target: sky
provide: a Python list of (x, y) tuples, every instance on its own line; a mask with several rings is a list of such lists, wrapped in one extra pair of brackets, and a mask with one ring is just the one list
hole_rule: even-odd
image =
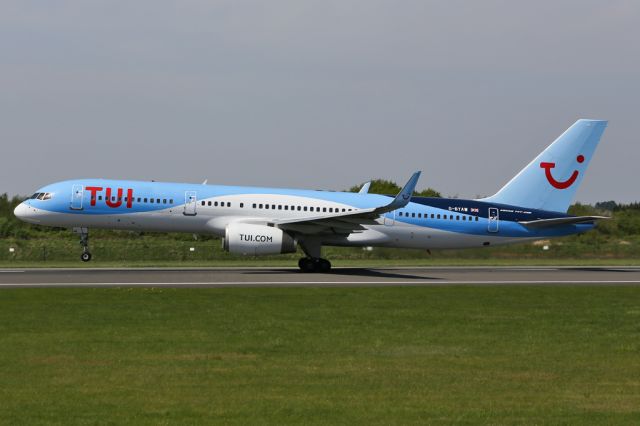
[(423, 172), (418, 188), (434, 187), (445, 195), (471, 198), (493, 194), (578, 118), (608, 119), (610, 123), (575, 199), (582, 202), (640, 200), (638, 169), (640, 154), (636, 124), (640, 119), (640, 3), (634, 0), (474, 1), (228, 0), (55, 1), (7, 0), (0, 2), (0, 193), (28, 195), (49, 182), (89, 177), (248, 185), (341, 190), (376, 177), (403, 183), (416, 169)]

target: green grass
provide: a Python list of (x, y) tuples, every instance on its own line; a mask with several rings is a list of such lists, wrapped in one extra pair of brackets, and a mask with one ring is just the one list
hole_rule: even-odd
[(9, 424), (300, 424), (639, 424), (640, 418), (640, 292), (637, 287), (517, 286), (449, 287), (167, 289), (22, 289), (0, 291), (0, 423)]

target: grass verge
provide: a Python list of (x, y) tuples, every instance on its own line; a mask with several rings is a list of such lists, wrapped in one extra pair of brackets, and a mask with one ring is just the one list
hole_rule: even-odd
[(190, 424), (213, 423), (238, 424), (514, 424), (638, 424), (640, 418), (640, 292), (635, 287), (519, 286), (454, 286), (450, 287), (186, 289), (17, 289), (0, 292), (0, 422), (11, 424)]

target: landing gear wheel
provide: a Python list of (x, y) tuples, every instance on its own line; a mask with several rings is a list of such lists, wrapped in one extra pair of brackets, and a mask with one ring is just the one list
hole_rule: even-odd
[(316, 271), (322, 273), (326, 273), (330, 272), (331, 268), (331, 264), (328, 260), (324, 259), (318, 259), (316, 265)]
[(298, 263), (299, 267), (303, 273), (311, 273), (316, 271), (316, 263), (313, 259), (309, 258), (301, 258)]
[(331, 264), (328, 260), (319, 258), (317, 259), (307, 257), (299, 259), (298, 265), (301, 271), (307, 273), (319, 272), (320, 273), (328, 273), (331, 269)]
[(91, 260), (92, 256), (89, 250), (89, 246), (88, 241), (89, 241), (88, 228), (75, 227), (77, 228), (73, 228), (73, 232), (80, 235), (80, 244), (82, 247), (83, 251), (80, 257), (83, 262), (87, 262)]

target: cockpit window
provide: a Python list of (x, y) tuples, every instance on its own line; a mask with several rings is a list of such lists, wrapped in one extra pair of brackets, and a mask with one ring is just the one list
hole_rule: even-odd
[(53, 197), (53, 193), (35, 193), (28, 199), (47, 200), (48, 200), (52, 198)]

